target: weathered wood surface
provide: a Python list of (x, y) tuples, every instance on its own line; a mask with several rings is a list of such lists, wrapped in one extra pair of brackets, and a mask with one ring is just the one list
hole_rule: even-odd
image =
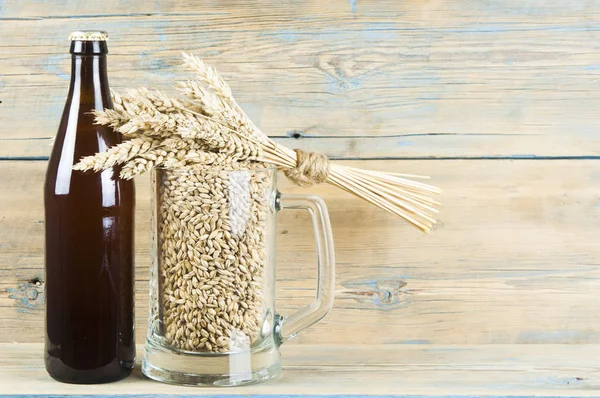
[[(598, 107), (600, 66), (597, 55), (600, 49), (600, 0), (495, 1), (347, 0), (273, 1), (177, 1), (109, 0), (102, 2), (3, 0), (0, 4), (0, 138), (34, 138), (54, 136), (69, 80), (68, 31), (78, 28), (105, 29), (111, 33), (110, 77), (114, 88), (147, 84), (163, 88), (173, 79), (182, 76), (177, 68), (180, 50), (193, 51), (219, 67), (249, 115), (268, 133), (277, 137), (298, 132), (308, 136), (354, 138), (391, 135), (408, 144), (391, 149), (400, 157), (415, 156), (599, 156), (600, 146)], [(402, 134), (426, 135), (421, 139), (403, 141)]]
[[(0, 344), (0, 393), (197, 394), (196, 390), (144, 382), (138, 373), (123, 383), (83, 388), (52, 383), (42, 370), (40, 345), (10, 345), (43, 341), (43, 242), (42, 183), (47, 158), (64, 103), (69, 77), (68, 32), (79, 28), (104, 29), (111, 33), (110, 78), (114, 89), (143, 85), (166, 89), (172, 80), (187, 76), (177, 68), (180, 50), (192, 51), (218, 66), (244, 108), (263, 130), (288, 146), (322, 151), (349, 164), (376, 169), (432, 175), (444, 192), (440, 223), (430, 236), (422, 235), (399, 220), (328, 186), (313, 187), (329, 204), (338, 259), (336, 305), (329, 316), (284, 347), (285, 374), (279, 382), (234, 391), (240, 394), (272, 394), (599, 395), (598, 365), (600, 337), (600, 119), (598, 113), (600, 98), (600, 0), (490, 1), (450, 0), (335, 0), (177, 1), (107, 0), (102, 3), (68, 0), (0, 1)], [(309, 220), (300, 213), (279, 214), (278, 307), (284, 315), (313, 298), (315, 257)], [(143, 343), (147, 310), (149, 191), (147, 177), (138, 181), (136, 300), (138, 343)], [(307, 192), (282, 179), (282, 192)], [(201, 394), (231, 394), (231, 390), (201, 390)]]
[[(423, 235), (397, 219), (329, 186), (313, 187), (310, 191), (322, 196), (330, 207), (337, 257), (337, 290), (335, 308), (323, 322), (298, 337), (295, 344), (499, 344), (526, 343), (600, 343), (600, 245), (600, 179), (600, 163), (592, 160), (559, 160), (537, 161), (491, 160), (431, 161), (356, 161), (343, 164), (393, 171), (420, 172), (433, 175), (444, 190), (441, 222), (430, 236)], [(43, 219), (41, 189), (46, 162), (4, 161), (0, 171), (0, 342), (37, 342), (43, 338), (43, 289), (35, 283), (43, 278)], [(310, 301), (314, 291), (315, 259), (310, 221), (302, 212), (282, 212), (279, 217), (278, 246), (278, 277), (279, 310), (284, 314)], [(138, 342), (143, 342), (147, 309), (149, 217), (149, 189), (147, 177), (138, 181), (136, 297)], [(281, 178), (280, 189), (284, 192), (308, 192)]]
[[(282, 350), (284, 369), (280, 379), (259, 385), (229, 389), (179, 387), (150, 381), (144, 378), (137, 367), (132, 376), (120, 382), (94, 386), (68, 385), (54, 382), (44, 370), (42, 356), (43, 344), (0, 344), (0, 394), (30, 394), (101, 395), (150, 394), (154, 396), (232, 396), (239, 398), (247, 395), (284, 396), (296, 395), (373, 396), (383, 395), (406, 396), (570, 396), (597, 396), (600, 386), (597, 358), (600, 357), (600, 347), (596, 345), (564, 345), (410, 346), (395, 347), (371, 345), (313, 346), (284, 346)], [(143, 347), (139, 346), (137, 351), (142, 352)]]

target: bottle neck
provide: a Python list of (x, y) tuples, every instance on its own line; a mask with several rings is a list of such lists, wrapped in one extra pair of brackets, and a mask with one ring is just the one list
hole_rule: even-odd
[(70, 92), (73, 94), (72, 99), (79, 97), (79, 103), (85, 105), (85, 108), (100, 110), (112, 107), (107, 71), (106, 42), (93, 42), (73, 41), (71, 47), (72, 58), (71, 67), (71, 75)]

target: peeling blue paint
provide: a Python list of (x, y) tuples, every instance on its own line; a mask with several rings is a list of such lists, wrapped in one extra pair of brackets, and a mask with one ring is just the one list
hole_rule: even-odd
[(167, 38), (166, 34), (162, 33), (164, 34), (160, 34), (159, 37), (159, 41), (164, 42)]
[(359, 279), (347, 282), (343, 284), (349, 291), (348, 296), (356, 300), (365, 304), (374, 305), (377, 309), (387, 311), (404, 307), (409, 303), (405, 297), (411, 292), (403, 288), (408, 284), (400, 277), (395, 278), (383, 277), (375, 280), (363, 279)]
[(399, 31), (396, 23), (388, 22), (370, 22), (362, 24), (365, 28), (359, 31), (360, 39), (369, 42), (376, 42), (389, 41), (395, 39)]
[(507, 31), (507, 27), (502, 25), (477, 25), (470, 29), (468, 33), (502, 33)]
[(151, 56), (148, 52), (144, 51), (138, 55), (140, 69), (149, 70), (154, 72), (156, 71), (160, 71), (160, 77), (164, 79), (165, 78), (171, 78), (177, 75), (173, 72), (170, 72), (172, 66), (167, 64), (161, 59), (155, 56)]
[(587, 26), (578, 26), (580, 27), (572, 26), (561, 26), (537, 27), (518, 29), (511, 29), (514, 31), (541, 31), (564, 32), (585, 32), (600, 31), (600, 24), (591, 24)]
[(595, 341), (598, 336), (593, 333), (584, 333), (580, 331), (560, 330), (549, 331), (533, 331), (520, 333), (517, 339), (517, 344), (528, 344), (532, 343), (541, 344), (583, 344)]
[(274, 36), (278, 39), (289, 43), (298, 41), (300, 37), (300, 33), (298, 31), (290, 30), (282, 30), (275, 33)]
[(154, 70), (162, 69), (166, 69), (168, 66), (165, 65), (164, 62), (159, 59), (155, 58), (152, 58), (147, 64), (149, 68), (149, 69)]
[(474, 24), (453, 28), (440, 28), (438, 31), (446, 33), (474, 33), (478, 34), (493, 33), (518, 32), (533, 32), (537, 31), (560, 32), (566, 31), (567, 32), (583, 32), (600, 31), (600, 24), (598, 23), (587, 22), (583, 25), (573, 26), (563, 26), (527, 25), (519, 23), (502, 22), (504, 23), (488, 24)]
[(596, 71), (600, 70), (600, 64), (593, 64), (595, 65), (591, 65), (583, 66), (582, 68), (583, 70), (592, 71)]
[(353, 77), (347, 78), (342, 71), (339, 71), (339, 79), (334, 76), (327, 74), (325, 78), (326, 80), (326, 92), (332, 94), (338, 93), (355, 89), (361, 87), (361, 77)]
[(44, 300), (44, 296), (38, 291), (38, 287), (32, 286), (26, 283), (20, 283), (17, 288), (7, 288), (6, 290), (8, 297), (14, 300), (18, 303), (17, 308), (17, 312), (22, 313), (28, 313), (32, 310), (43, 308)]
[(349, 3), (351, 8), (351, 12), (354, 14), (356, 13), (357, 9), (357, 0), (349, 0)]
[(443, 28), (444, 32), (461, 33), (502, 33), (514, 30), (504, 24), (485, 25), (477, 24), (476, 25), (468, 26), (463, 27), (454, 29), (444, 29)]
[(509, 155), (509, 158), (514, 159), (527, 159), (536, 158), (536, 155), (532, 154), (513, 154)]
[(535, 381), (536, 384), (547, 387), (550, 386), (555, 386), (574, 385), (583, 383), (587, 379), (580, 377), (565, 377), (549, 376), (544, 377), (538, 377)]
[(218, 50), (208, 50), (204, 52), (204, 56), (206, 57), (213, 56), (217, 56), (221, 54), (222, 54), (222, 52)]
[(411, 146), (415, 145), (415, 143), (410, 141), (402, 140), (404, 139), (399, 139), (396, 143), (397, 146), (408, 147), (406, 146)]
[(44, 60), (43, 69), (47, 72), (52, 74), (58, 77), (63, 80), (70, 80), (70, 73), (64, 71), (60, 66), (67, 65), (67, 57), (61, 54), (62, 55), (53, 55), (49, 56)]

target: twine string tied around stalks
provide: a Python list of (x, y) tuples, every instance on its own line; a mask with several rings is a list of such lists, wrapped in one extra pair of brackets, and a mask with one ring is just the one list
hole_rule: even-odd
[(283, 170), (286, 177), (299, 186), (306, 187), (321, 183), (326, 182), (329, 174), (330, 166), (330, 162), (326, 155), (315, 152), (306, 152), (299, 149), (295, 149), (296, 157), (296, 165), (294, 168)]

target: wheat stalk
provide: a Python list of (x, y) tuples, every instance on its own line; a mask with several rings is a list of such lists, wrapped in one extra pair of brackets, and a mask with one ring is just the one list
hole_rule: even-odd
[(436, 222), (435, 217), (439, 203), (430, 196), (441, 192), (438, 188), (409, 179), (424, 177), (359, 169), (330, 163), (325, 156), (290, 149), (274, 142), (255, 125), (236, 102), (228, 85), (214, 69), (195, 56), (183, 53), (184, 66), (195, 74), (198, 79), (179, 83), (178, 87), (187, 99), (182, 100), (171, 98), (162, 92), (145, 89), (129, 90), (124, 96), (113, 92), (114, 108), (96, 112), (96, 123), (111, 126), (127, 140), (106, 152), (84, 158), (74, 167), (79, 170), (100, 170), (122, 164), (121, 178), (131, 178), (155, 167), (175, 168), (233, 164), (241, 162), (261, 162), (274, 165), (285, 171), (286, 176), (299, 185), (308, 186), (314, 183), (327, 182), (363, 199), (376, 206), (400, 217), (425, 232), (429, 232)]

